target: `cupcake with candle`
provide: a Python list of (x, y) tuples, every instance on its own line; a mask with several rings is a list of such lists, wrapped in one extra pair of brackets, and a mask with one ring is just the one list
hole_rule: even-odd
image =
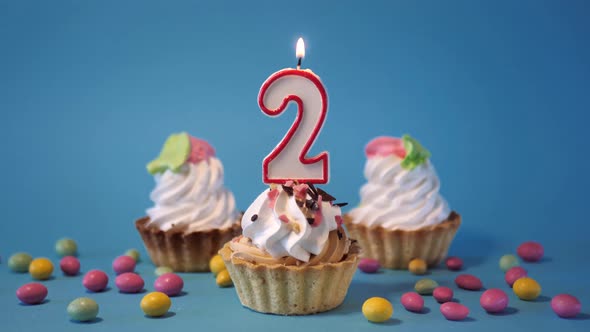
[(420, 258), (426, 261), (429, 266), (434, 266), (446, 257), (450, 245), (461, 223), (461, 216), (450, 209), (447, 203), (439, 193), (440, 183), (434, 168), (429, 159), (430, 153), (416, 140), (406, 134), (403, 138), (379, 137), (368, 143), (365, 150), (367, 157), (364, 173), (368, 181), (360, 190), (361, 204), (346, 215), (344, 220), (351, 237), (357, 239), (363, 251), (363, 256), (376, 259), (386, 268), (397, 269), (407, 269), (411, 259)]
[(223, 244), (239, 234), (240, 229), (239, 224), (240, 214), (237, 210), (233, 194), (224, 187), (224, 178), (223, 167), (220, 160), (216, 158), (214, 149), (205, 141), (191, 136), (186, 133), (172, 134), (167, 140), (158, 158), (147, 164), (147, 171), (155, 177), (156, 185), (150, 196), (155, 205), (147, 210), (147, 216), (136, 221), (135, 225), (143, 240), (151, 259), (156, 266), (167, 266), (178, 272), (186, 272), (209, 271), (209, 259), (216, 254)]
[(306, 315), (330, 310), (340, 305), (343, 301), (358, 263), (359, 248), (356, 242), (350, 239), (342, 227), (341, 204), (335, 203), (332, 196), (310, 184), (299, 184), (289, 181), (284, 185), (273, 186), (261, 193), (246, 211), (241, 222), (243, 234), (225, 245), (220, 251), (221, 256), (233, 281), (242, 305), (259, 312), (286, 315)]

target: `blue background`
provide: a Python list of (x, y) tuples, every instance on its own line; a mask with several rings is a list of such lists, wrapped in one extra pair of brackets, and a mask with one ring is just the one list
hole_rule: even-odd
[[(450, 251), (466, 259), (467, 271), (481, 276), (487, 287), (505, 287), (497, 259), (527, 239), (544, 243), (547, 259), (526, 267), (542, 285), (545, 298), (533, 303), (518, 301), (510, 292), (513, 313), (502, 318), (485, 314), (478, 304), (478, 294), (457, 290), (456, 297), (472, 309), (471, 320), (463, 323), (445, 322), (431, 298), (426, 301), (432, 312), (421, 316), (405, 312), (398, 299), (418, 279), (405, 272), (388, 272), (377, 275), (356, 275), (344, 306), (330, 313), (310, 317), (288, 318), (256, 314), (240, 307), (232, 289), (217, 289), (208, 274), (186, 275), (188, 294), (173, 301), (175, 316), (162, 320), (146, 320), (138, 310), (139, 296), (118, 295), (114, 290), (94, 296), (101, 305), (100, 321), (84, 328), (100, 330), (157, 330), (164, 326), (182, 329), (217, 325), (222, 330), (239, 327), (308, 330), (336, 327), (375, 329), (384, 327), (366, 323), (359, 309), (365, 297), (386, 296), (394, 302), (396, 330), (458, 330), (587, 330), (590, 311), (587, 190), (590, 185), (587, 134), (590, 88), (590, 47), (588, 42), (590, 6), (587, 1), (340, 1), (317, 3), (313, 1), (1, 1), (0, 9), (0, 172), (3, 176), (0, 194), (0, 320), (9, 331), (41, 329), (81, 330), (82, 326), (68, 322), (64, 308), (72, 298), (84, 295), (79, 278), (65, 278), (58, 273), (50, 282), (50, 303), (34, 307), (18, 306), (13, 291), (30, 277), (9, 273), (5, 261), (12, 252), (24, 251), (58, 260), (52, 250), (56, 239), (67, 235), (79, 241), (83, 271), (96, 267), (108, 270), (113, 257), (132, 247), (143, 247), (132, 223), (151, 205), (148, 196), (154, 182), (144, 169), (170, 133), (184, 130), (211, 142), (226, 168), (226, 184), (234, 193), (240, 209), (245, 209), (264, 187), (261, 181), (261, 162), (287, 130), (295, 114), (292, 109), (280, 118), (269, 119), (260, 112), (256, 102), (259, 86), (274, 71), (295, 65), (294, 46), (299, 35), (306, 39), (307, 55), (303, 63), (321, 76), (330, 96), (329, 118), (311, 153), (330, 151), (332, 182), (325, 188), (340, 200), (357, 204), (359, 187), (363, 184), (364, 146), (373, 136), (413, 134), (429, 149), (442, 181), (442, 193), (465, 220)], [(583, 303), (583, 314), (576, 320), (561, 320), (552, 313), (546, 299), (563, 292), (577, 295)], [(450, 286), (455, 274), (439, 269), (430, 276)], [(140, 267), (151, 290), (153, 265), (144, 261)]]

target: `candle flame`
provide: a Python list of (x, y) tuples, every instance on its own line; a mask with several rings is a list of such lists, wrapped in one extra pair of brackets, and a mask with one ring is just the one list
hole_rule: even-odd
[(302, 38), (299, 38), (296, 45), (296, 56), (297, 58), (301, 58), (305, 57), (305, 47), (304, 42)]

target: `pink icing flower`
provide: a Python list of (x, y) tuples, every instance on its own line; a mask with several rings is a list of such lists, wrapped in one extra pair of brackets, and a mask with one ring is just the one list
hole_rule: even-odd
[(215, 151), (213, 147), (209, 143), (204, 140), (190, 136), (188, 137), (190, 138), (191, 150), (187, 161), (194, 164), (204, 160), (208, 160), (211, 157), (215, 156)]
[(391, 137), (385, 136), (380, 136), (370, 141), (365, 147), (365, 151), (367, 158), (378, 156), (384, 156), (395, 155), (402, 159), (406, 157), (406, 151), (404, 147), (402, 139), (398, 138)]

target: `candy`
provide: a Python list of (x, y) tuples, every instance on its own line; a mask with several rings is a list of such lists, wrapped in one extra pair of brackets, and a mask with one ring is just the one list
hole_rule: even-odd
[(138, 250), (136, 249), (130, 249), (125, 252), (125, 255), (131, 257), (137, 262), (139, 262), (140, 258), (140, 254)]
[(503, 290), (499, 289), (488, 289), (481, 295), (480, 300), (480, 304), (484, 310), (490, 313), (498, 313), (503, 311), (507, 307), (509, 300), (507, 294)]
[(171, 301), (169, 297), (165, 294), (161, 292), (151, 292), (144, 296), (140, 302), (140, 306), (145, 315), (152, 317), (159, 317), (165, 315), (171, 307)]
[(29, 272), (33, 279), (40, 280), (45, 280), (49, 279), (52, 273), (54, 268), (52, 263), (49, 259), (45, 258), (36, 258), (30, 263), (29, 268)]
[(499, 265), (500, 269), (504, 272), (508, 271), (510, 268), (521, 265), (520, 264), (518, 259), (515, 255), (509, 254), (502, 256), (499, 261)]
[(180, 294), (184, 285), (183, 279), (179, 276), (173, 273), (167, 273), (162, 275), (157, 278), (154, 284), (154, 290), (164, 293), (169, 296), (175, 296)]
[(517, 254), (524, 260), (528, 262), (537, 262), (543, 257), (544, 253), (544, 249), (541, 244), (537, 242), (529, 241), (530, 242), (525, 242), (520, 245), (517, 249)]
[(463, 261), (461, 258), (457, 257), (448, 257), (445, 262), (446, 265), (448, 269), (453, 271), (457, 271), (461, 269), (463, 265)]
[(402, 140), (398, 138), (384, 136), (380, 136), (372, 140), (366, 145), (365, 150), (366, 156), (369, 158), (377, 156), (382, 157), (391, 155), (395, 155), (401, 159), (406, 158), (406, 151), (403, 144)]
[(427, 265), (426, 263), (423, 259), (417, 258), (410, 260), (408, 267), (408, 270), (413, 274), (417, 275), (421, 275), (425, 274), (427, 270)]
[(233, 283), (230, 276), (228, 271), (224, 269), (217, 274), (216, 279), (216, 284), (220, 287), (228, 287), (232, 285), (233, 285)]
[(455, 278), (455, 282), (457, 286), (463, 289), (476, 291), (481, 289), (483, 286), (481, 280), (475, 276), (468, 274), (461, 274)]
[(60, 261), (60, 268), (64, 274), (70, 276), (74, 276), (78, 274), (80, 270), (80, 263), (78, 259), (76, 257), (72, 256), (64, 256)]
[(514, 292), (520, 299), (525, 300), (533, 300), (537, 298), (541, 293), (541, 286), (533, 279), (529, 277), (522, 277), (514, 282), (513, 287)]
[(147, 169), (150, 174), (154, 175), (158, 173), (162, 173), (169, 169), (173, 172), (177, 172), (180, 168), (187, 160), (190, 154), (191, 148), (190, 140), (188, 134), (183, 132), (184, 133), (173, 134), (168, 137), (158, 157), (147, 165)]
[(16, 294), (17, 298), (23, 303), (28, 304), (38, 304), (43, 302), (47, 295), (48, 291), (46, 287), (42, 284), (33, 282), (34, 283), (28, 283), (24, 285), (17, 289)]
[(93, 299), (85, 297), (81, 297), (76, 299), (69, 303), (67, 307), (67, 312), (70, 318), (74, 321), (85, 322), (94, 320), (97, 316), (99, 311), (99, 307), (97, 303)]
[(403, 169), (411, 170), (425, 162), (431, 156), (430, 152), (421, 145), (417, 140), (406, 134), (402, 138), (403, 143), (406, 151), (406, 157), (402, 160), (401, 165)]
[(440, 307), (440, 311), (444, 317), (448, 320), (457, 321), (464, 320), (469, 314), (469, 309), (465, 306), (459, 303), (453, 302), (445, 302)]
[(391, 303), (387, 299), (379, 297), (373, 297), (368, 299), (363, 303), (362, 308), (362, 312), (366, 319), (372, 322), (379, 323), (389, 320), (393, 313), (393, 307)]
[(554, 297), (551, 301), (551, 306), (553, 310), (559, 317), (566, 318), (571, 318), (576, 316), (580, 313), (581, 309), (581, 304), (577, 298), (571, 295), (567, 294), (559, 294)]
[(166, 273), (170, 273), (174, 271), (170, 267), (164, 266), (159, 266), (161, 267), (157, 267), (154, 272), (155, 275), (160, 276)]
[(100, 292), (106, 289), (107, 284), (109, 279), (106, 273), (100, 270), (92, 270), (87, 272), (83, 279), (82, 283), (84, 287), (93, 292)]
[(362, 272), (367, 273), (375, 273), (379, 270), (380, 266), (380, 265), (379, 261), (374, 259), (368, 258), (362, 258), (359, 263), (358, 267)]
[(209, 264), (210, 271), (216, 276), (221, 271), (226, 269), (225, 265), (222, 258), (218, 253), (217, 255), (213, 256), (210, 261)]
[(117, 287), (121, 293), (138, 293), (143, 289), (144, 285), (144, 281), (138, 274), (131, 272), (127, 272), (119, 275), (115, 278), (115, 283)]
[(28, 272), (30, 263), (31, 263), (33, 259), (32, 256), (27, 253), (21, 252), (13, 254), (10, 258), (9, 257), (8, 264), (9, 267), (13, 272), (22, 273)]
[(62, 238), (56, 242), (55, 247), (56, 252), (60, 257), (69, 256), (76, 256), (77, 254), (77, 245), (75, 241), (71, 239), (67, 238)]
[(423, 295), (431, 295), (436, 287), (438, 287), (438, 283), (434, 280), (425, 278), (426, 279), (421, 279), (416, 282), (414, 288), (417, 293)]
[(443, 303), (447, 302), (452, 301), (453, 297), (453, 290), (448, 287), (440, 286), (435, 288), (433, 292), (433, 296), (436, 300), (439, 303)]
[(135, 266), (136, 266), (136, 262), (133, 258), (129, 256), (124, 255), (118, 257), (114, 260), (112, 265), (113, 269), (117, 275), (124, 273), (130, 272), (134, 272)]
[(420, 312), (423, 310), (424, 306), (424, 299), (418, 293), (414, 292), (408, 292), (404, 294), (403, 294), (401, 298), (401, 303), (404, 307), (407, 310), (413, 312)]
[(527, 271), (523, 268), (519, 266), (515, 266), (508, 270), (505, 274), (505, 280), (510, 287), (512, 287), (515, 281), (519, 279), (519, 278), (526, 277), (527, 275)]

